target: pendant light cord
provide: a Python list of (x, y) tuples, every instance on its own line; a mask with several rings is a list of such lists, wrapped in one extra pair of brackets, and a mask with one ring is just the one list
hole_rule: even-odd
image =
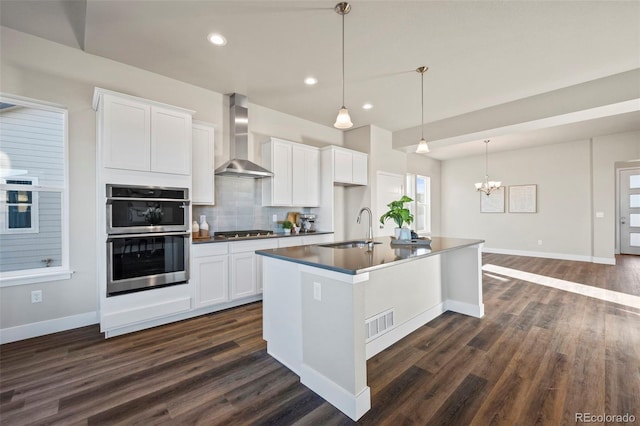
[(424, 87), (423, 89), (424, 81), (424, 72), (422, 72), (421, 75), (421, 120), (422, 124), (421, 129), (421, 140), (424, 140)]
[(489, 179), (488, 178), (488, 146), (489, 140), (486, 140), (485, 143), (485, 180)]
[(342, 105), (344, 109), (345, 101), (345, 32), (344, 27), (345, 27), (344, 23), (345, 15), (343, 12), (342, 17)]

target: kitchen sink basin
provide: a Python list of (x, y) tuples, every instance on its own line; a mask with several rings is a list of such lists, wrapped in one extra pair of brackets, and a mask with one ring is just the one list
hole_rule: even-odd
[[(359, 248), (364, 248), (368, 247), (367, 241), (363, 240), (358, 240), (354, 241), (346, 241), (328, 244), (322, 244), (318, 246), (338, 249)], [(374, 245), (382, 243), (379, 242), (373, 242)]]

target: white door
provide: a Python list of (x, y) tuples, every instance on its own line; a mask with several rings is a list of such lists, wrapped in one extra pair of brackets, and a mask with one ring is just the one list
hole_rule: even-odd
[(640, 255), (640, 168), (620, 170), (620, 250), (621, 254), (631, 254)]
[(376, 177), (377, 182), (376, 199), (376, 207), (373, 220), (378, 223), (379, 229), (375, 236), (389, 236), (394, 235), (394, 230), (397, 225), (391, 220), (386, 221), (384, 225), (380, 224), (379, 220), (380, 216), (387, 212), (389, 209), (387, 205), (393, 201), (398, 200), (405, 194), (405, 176), (401, 175), (378, 171)]

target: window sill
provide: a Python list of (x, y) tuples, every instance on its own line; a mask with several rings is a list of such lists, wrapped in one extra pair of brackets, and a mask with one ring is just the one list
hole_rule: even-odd
[(73, 274), (73, 270), (64, 269), (62, 270), (29, 273), (13, 276), (6, 276), (6, 274), (0, 278), (0, 288), (23, 285), (45, 282), (64, 280), (70, 279)]

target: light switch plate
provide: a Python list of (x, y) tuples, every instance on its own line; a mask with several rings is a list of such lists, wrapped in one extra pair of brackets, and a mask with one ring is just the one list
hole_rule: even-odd
[(320, 301), (321, 301), (321, 283), (317, 282), (314, 282), (313, 285), (314, 285), (313, 289), (314, 295), (314, 299)]

